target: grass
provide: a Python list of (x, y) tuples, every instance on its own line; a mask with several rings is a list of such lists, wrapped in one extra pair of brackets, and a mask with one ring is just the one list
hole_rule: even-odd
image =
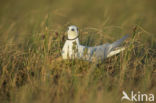
[[(149, 1), (143, 0), (142, 1), (130, 0), (122, 1), (124, 0), (108, 0), (100, 1), (86, 0), (74, 1), (70, 0), (66, 1), (60, 0), (47, 1), (39, 0), (41, 1), (15, 0), (7, 0), (5, 1), (1, 1), (0, 18), (0, 99), (1, 103), (52, 103), (50, 102), (59, 103), (120, 103), (123, 90), (129, 93), (132, 91), (144, 93), (152, 93), (156, 95), (156, 82), (155, 78), (156, 74), (156, 28), (155, 11), (156, 9), (154, 0)], [(98, 64), (88, 62), (79, 60), (62, 60), (61, 55), (61, 50), (67, 36), (65, 32), (67, 28), (71, 24), (78, 25), (80, 32), (80, 44), (92, 46), (114, 41), (126, 34), (130, 34), (130, 38), (126, 41), (125, 45), (127, 45), (128, 49), (122, 53), (116, 56), (107, 59)], [(126, 99), (123, 103), (129, 103)]]

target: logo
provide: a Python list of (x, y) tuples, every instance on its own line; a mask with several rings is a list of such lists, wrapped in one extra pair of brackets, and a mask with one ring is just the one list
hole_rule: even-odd
[(136, 101), (134, 102), (140, 101), (138, 102), (143, 101), (141, 102), (146, 101), (153, 102), (154, 100), (154, 94), (142, 94), (139, 90), (138, 93), (134, 93), (134, 91), (131, 91), (131, 94), (129, 98), (128, 94), (124, 91), (122, 93), (123, 95), (121, 99), (122, 102), (124, 99), (130, 101)]

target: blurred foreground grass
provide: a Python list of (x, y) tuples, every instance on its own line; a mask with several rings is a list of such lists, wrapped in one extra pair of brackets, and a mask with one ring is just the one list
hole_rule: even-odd
[[(82, 0), (76, 1), (68, 0), (42, 0), (38, 1), (36, 0), (32, 1), (28, 0), (2, 0), (0, 4), (0, 102), (3, 103), (78, 103), (119, 103), (122, 95), (122, 90), (129, 92), (133, 90), (133, 91), (145, 93), (152, 93), (156, 95), (156, 34), (155, 36), (156, 30), (156, 8), (154, 0), (146, 1), (148, 0)], [(61, 57), (61, 50), (64, 43), (64, 39), (66, 28), (72, 24), (78, 26), (80, 31), (80, 40), (82, 44), (91, 46), (113, 41), (128, 33), (133, 35), (135, 25), (136, 27), (134, 42), (131, 37), (127, 42), (127, 45), (131, 44), (127, 50), (119, 55), (108, 59), (97, 65), (86, 61), (72, 60), (63, 61)], [(128, 101), (124, 101), (124, 103), (128, 103)]]

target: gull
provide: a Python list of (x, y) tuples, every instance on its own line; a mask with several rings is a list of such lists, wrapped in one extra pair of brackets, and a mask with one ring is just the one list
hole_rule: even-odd
[(96, 61), (103, 60), (107, 58), (115, 55), (119, 53), (124, 50), (125, 50), (125, 47), (122, 47), (118, 48), (122, 42), (129, 36), (127, 35), (126, 35), (120, 39), (110, 44), (111, 43), (107, 43), (102, 45), (90, 47), (86, 46), (80, 44), (79, 39), (79, 33), (78, 29), (75, 25), (71, 25), (70, 27), (69, 25), (67, 32), (68, 36), (67, 40), (66, 40), (62, 50), (62, 58), (65, 59), (79, 59), (91, 61)]

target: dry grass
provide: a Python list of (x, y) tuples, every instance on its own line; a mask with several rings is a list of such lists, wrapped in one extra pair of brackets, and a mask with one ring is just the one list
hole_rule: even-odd
[[(122, 89), (128, 92), (133, 91), (140, 91), (143, 93), (153, 93), (156, 95), (156, 49), (156, 30), (156, 18), (154, 0), (149, 1), (143, 0), (142, 1), (130, 0), (122, 1), (124, 0), (107, 0), (103, 1), (99, 0), (95, 1), (91, 0), (69, 1), (54, 0), (42, 1), (14, 0), (2, 1), (0, 12), (0, 80), (0, 99), (1, 103), (64, 103), (119, 103), (122, 95)], [(73, 24), (79, 26), (80, 32), (80, 38), (81, 44), (91, 46), (113, 41), (128, 33), (132, 35), (130, 37), (126, 42), (128, 49), (119, 55), (113, 57), (101, 62), (100, 64), (91, 63), (86, 61), (76, 60), (62, 60), (60, 52), (66, 37), (65, 32), (68, 25)], [(128, 103), (128, 101), (124, 102)]]

